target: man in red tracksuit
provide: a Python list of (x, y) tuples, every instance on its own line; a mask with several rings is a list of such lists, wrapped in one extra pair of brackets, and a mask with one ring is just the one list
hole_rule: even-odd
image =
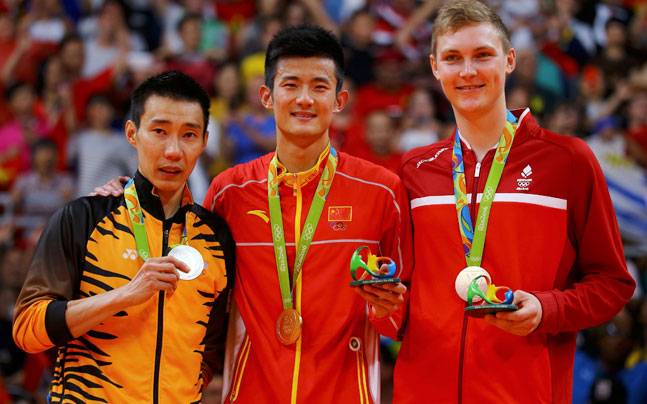
[[(401, 284), (382, 287), (367, 287), (358, 294), (350, 286), (349, 262), (354, 250), (367, 245), (374, 254), (391, 257), (398, 267), (398, 276), (407, 280), (410, 260), (409, 213), (406, 195), (398, 177), (382, 167), (334, 150), (330, 145), (328, 131), (333, 113), (343, 108), (349, 94), (341, 89), (343, 73), (343, 54), (340, 46), (332, 35), (318, 28), (296, 27), (281, 31), (268, 46), (265, 66), (266, 84), (259, 90), (263, 105), (274, 112), (276, 120), (277, 147), (275, 152), (225, 171), (214, 180), (205, 199), (204, 206), (221, 214), (229, 225), (236, 242), (236, 277), (233, 318), (229, 329), (224, 389), (224, 402), (260, 403), (379, 403), (379, 341), (376, 331), (395, 333), (401, 324), (401, 318), (393, 312), (403, 303), (399, 295), (407, 289)], [(306, 258), (297, 266), (297, 256)]]
[[(435, 22), (430, 60), (432, 69), (452, 105), (457, 125), (454, 136), (437, 144), (413, 150), (404, 157), (401, 175), (409, 196), (414, 229), (415, 270), (412, 276), (407, 325), (395, 372), (394, 403), (436, 402), (441, 403), (570, 403), (576, 331), (607, 321), (628, 301), (636, 285), (626, 270), (620, 237), (603, 175), (590, 149), (579, 139), (552, 134), (539, 126), (528, 110), (506, 111), (504, 90), (505, 78), (515, 67), (515, 52), (510, 45), (508, 32), (498, 16), (488, 7), (476, 1), (458, 1), (442, 7)], [(454, 282), (459, 272), (474, 261), (489, 272), (494, 283), (512, 287), (517, 311), (488, 315), (483, 320), (464, 315), (465, 302), (456, 294)], [(485, 237), (483, 253), (472, 256), (478, 235)], [(501, 173), (495, 193), (483, 189)], [(489, 220), (484, 212), (487, 199)]]

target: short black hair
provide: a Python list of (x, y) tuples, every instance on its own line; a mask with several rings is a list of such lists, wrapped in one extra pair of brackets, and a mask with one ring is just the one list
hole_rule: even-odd
[(70, 43), (76, 42), (83, 43), (83, 38), (78, 34), (74, 32), (70, 33), (65, 34), (59, 43), (59, 50), (61, 50), (67, 46)]
[(319, 57), (331, 59), (335, 65), (335, 75), (337, 80), (336, 91), (339, 92), (343, 86), (344, 70), (344, 59), (343, 50), (339, 41), (332, 33), (318, 26), (306, 25), (302, 25), (285, 28), (276, 34), (268, 45), (265, 61), (265, 85), (271, 89), (273, 88), (274, 80), (278, 62), (281, 58), (296, 57)]
[(177, 71), (168, 71), (149, 78), (139, 85), (134, 91), (131, 97), (130, 112), (130, 116), (136, 127), (139, 127), (144, 110), (145, 104), (149, 97), (156, 96), (168, 98), (181, 101), (195, 102), (199, 104), (203, 112), (204, 124), (203, 135), (206, 131), (209, 117), (210, 100), (208, 95), (204, 89), (193, 79), (184, 73)]
[(177, 31), (181, 31), (185, 24), (193, 21), (196, 20), (202, 23), (202, 16), (198, 13), (189, 12), (189, 13), (184, 14), (183, 16), (177, 24)]
[(48, 149), (55, 152), (58, 152), (58, 146), (52, 139), (48, 138), (39, 138), (31, 147), (31, 151), (32, 155), (34, 155), (39, 151), (44, 149)]
[(14, 96), (19, 90), (23, 89), (27, 89), (30, 91), (34, 91), (34, 90), (30, 83), (29, 83), (25, 81), (16, 81), (11, 84), (7, 87), (6, 88), (4, 93), (6, 101), (11, 101)]

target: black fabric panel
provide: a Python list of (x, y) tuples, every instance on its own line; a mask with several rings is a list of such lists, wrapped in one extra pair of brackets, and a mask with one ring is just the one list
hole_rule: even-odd
[(45, 326), (49, 339), (57, 346), (62, 346), (74, 338), (71, 334), (65, 319), (65, 315), (68, 302), (60, 300), (54, 300), (48, 304), (45, 317)]

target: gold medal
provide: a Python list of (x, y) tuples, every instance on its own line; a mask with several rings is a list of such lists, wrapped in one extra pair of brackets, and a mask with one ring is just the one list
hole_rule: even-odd
[(279, 341), (285, 345), (290, 345), (295, 343), (301, 335), (302, 322), (302, 318), (296, 309), (284, 309), (277, 320), (276, 327), (276, 334)]

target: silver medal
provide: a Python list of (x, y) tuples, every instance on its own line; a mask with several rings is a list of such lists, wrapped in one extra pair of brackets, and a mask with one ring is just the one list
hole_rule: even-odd
[(189, 267), (190, 271), (186, 273), (178, 270), (180, 280), (192, 280), (198, 277), (202, 273), (204, 266), (204, 260), (199, 251), (189, 245), (178, 245), (171, 250), (168, 255), (173, 257), (185, 263)]

